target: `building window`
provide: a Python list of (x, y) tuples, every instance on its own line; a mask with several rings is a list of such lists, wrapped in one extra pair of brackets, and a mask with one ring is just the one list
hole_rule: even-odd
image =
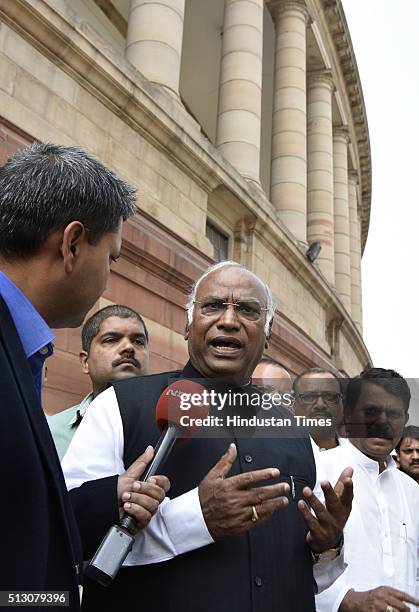
[(214, 259), (216, 263), (223, 261), (228, 259), (228, 237), (210, 222), (207, 220), (206, 231), (206, 236), (209, 240), (213, 246), (214, 250)]

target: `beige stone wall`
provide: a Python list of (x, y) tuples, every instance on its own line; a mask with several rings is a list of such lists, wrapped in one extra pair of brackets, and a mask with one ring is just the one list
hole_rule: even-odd
[(54, 9), (65, 15), (71, 20), (78, 22), (89, 38), (94, 37), (98, 38), (101, 42), (123, 55), (125, 47), (125, 39), (110, 21), (96, 3), (92, 0), (56, 0), (52, 0), (52, 5)]
[(176, 167), (168, 156), (159, 151), (120, 118), (109, 110), (94, 96), (79, 85), (7, 26), (2, 24), (0, 30), (1, 75), (0, 96), (2, 116), (39, 140), (73, 144), (86, 148), (127, 180), (139, 188), (139, 203), (142, 209), (196, 247), (210, 254), (211, 249), (205, 236), (207, 194), (193, 181)]
[[(124, 58), (121, 41), (109, 25), (101, 29), (102, 18), (89, 0), (79, 0), (72, 5), (62, 0), (21, 0), (17, 13), (0, 22), (0, 114), (6, 122), (35, 139), (85, 147), (139, 189), (139, 204), (143, 213), (125, 228), (123, 255), (103, 297), (139, 309), (149, 322), (153, 340), (151, 364), (154, 371), (182, 365), (186, 355), (182, 334), (185, 322), (183, 306), (189, 286), (210, 261), (212, 248), (205, 235), (207, 218), (214, 220), (231, 237), (230, 256), (255, 270), (272, 288), (280, 310), (272, 340), (272, 354), (280, 355), (295, 373), (309, 366), (330, 364), (354, 373), (364, 367), (369, 358), (361, 336), (319, 267), (306, 259), (304, 241), (298, 241), (261, 188), (245, 178), (234, 164), (229, 164), (202, 132), (199, 125), (166, 88), (151, 83)], [(73, 403), (77, 380), (81, 392), (86, 391), (86, 381), (81, 380), (77, 358), (80, 330), (58, 333), (56, 361), (51, 362), (46, 396), (55, 408)], [(339, 332), (339, 355), (333, 354), (328, 325), (332, 310), (334, 319), (344, 322), (345, 333)], [(30, 8), (26, 23), (18, 11), (25, 6)], [(28, 18), (32, 11), (41, 11), (39, 21)], [(42, 32), (49, 19), (52, 27)], [(253, 167), (257, 179), (258, 162)]]
[(320, 347), (327, 352), (329, 348), (326, 340), (325, 329), (325, 311), (311, 293), (309, 287), (304, 286), (286, 266), (283, 262), (279, 261), (272, 251), (257, 236), (254, 240), (254, 248), (253, 269), (271, 288), (279, 311), (288, 318), (309, 336)]
[(342, 364), (342, 368), (348, 376), (354, 376), (360, 373), (364, 368), (368, 366), (367, 362), (362, 360), (366, 358), (361, 358), (359, 354), (354, 349), (345, 333), (340, 333), (340, 357)]

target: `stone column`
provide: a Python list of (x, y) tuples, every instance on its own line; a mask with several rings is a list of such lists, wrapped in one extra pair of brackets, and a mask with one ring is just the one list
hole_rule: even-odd
[(259, 184), (260, 168), (261, 104), (263, 38), (263, 0), (225, 0), (224, 24), (223, 30), (219, 101), (217, 123), (216, 145), (227, 160), (246, 178)]
[(361, 232), (360, 221), (358, 213), (358, 202), (357, 193), (358, 175), (356, 171), (350, 171), (348, 177), (349, 208), (350, 224), (350, 251), (351, 273), (351, 312), (353, 320), (362, 334), (362, 304), (361, 281)]
[(332, 99), (333, 83), (331, 75), (328, 71), (321, 71), (308, 74), (307, 87), (307, 161), (308, 165), (307, 180), (307, 239), (308, 243), (320, 242), (322, 249), (317, 261), (322, 272), (331, 285), (335, 285), (334, 244), (334, 206), (333, 183), (333, 145), (332, 122)]
[(271, 177), (271, 199), (282, 221), (300, 242), (307, 243), (307, 121), (306, 110), (307, 106), (306, 95), (306, 30), (308, 15), (305, 2), (300, 0), (268, 0), (267, 5), (272, 14), (276, 30), (272, 148)]
[(333, 151), (334, 201), (334, 245), (335, 267), (335, 287), (348, 313), (351, 313), (351, 271), (350, 248), (350, 236), (348, 190), (348, 146), (349, 140), (347, 127), (339, 127), (334, 129), (333, 134)]
[(126, 45), (126, 57), (142, 74), (152, 82), (163, 86), (172, 94), (179, 98), (179, 84), (185, 0), (131, 0), (128, 21), (128, 27)]

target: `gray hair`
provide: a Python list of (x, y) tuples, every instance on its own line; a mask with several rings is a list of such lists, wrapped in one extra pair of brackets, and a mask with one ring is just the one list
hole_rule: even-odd
[(88, 231), (87, 238), (91, 244), (96, 244), (105, 233), (117, 231), (121, 218), (124, 220), (133, 215), (136, 209), (135, 202), (135, 189), (82, 149), (52, 144), (35, 143), (15, 153), (0, 170), (0, 255), (6, 259), (27, 258), (35, 254), (52, 233), (76, 220), (81, 221)]
[[(187, 313), (187, 319), (188, 325), (192, 324), (195, 301), (198, 288), (201, 283), (208, 275), (217, 270), (227, 267), (238, 267), (251, 273), (260, 280), (258, 276), (239, 263), (231, 260), (226, 260), (211, 266), (196, 280), (188, 297), (186, 305)], [(268, 337), (270, 332), (270, 325), (275, 313), (275, 305), (273, 299), (272, 293), (268, 285), (261, 281), (265, 289), (266, 294), (267, 310), (265, 319), (264, 332), (266, 337)]]

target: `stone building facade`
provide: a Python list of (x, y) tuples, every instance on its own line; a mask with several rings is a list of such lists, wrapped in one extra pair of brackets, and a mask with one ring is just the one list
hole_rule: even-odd
[[(371, 362), (362, 338), (361, 256), (367, 237), (370, 213), (371, 165), (367, 119), (354, 53), (340, 0), (78, 0), (0, 0), (0, 163), (15, 149), (35, 140), (82, 146), (138, 188), (140, 209), (136, 217), (125, 225), (121, 258), (112, 274), (105, 294), (96, 307), (118, 301), (139, 310), (145, 317), (151, 336), (151, 370), (173, 369), (186, 361), (184, 300), (194, 279), (216, 258), (232, 258), (249, 267), (270, 284), (278, 306), (269, 354), (280, 359), (294, 374), (316, 365), (333, 367), (353, 375)], [(58, 330), (55, 354), (49, 363), (44, 398), (45, 408), (51, 413), (77, 402), (89, 386), (79, 368), (80, 330)], [(320, 242), (321, 252), (313, 263), (305, 255), (311, 244)]]

